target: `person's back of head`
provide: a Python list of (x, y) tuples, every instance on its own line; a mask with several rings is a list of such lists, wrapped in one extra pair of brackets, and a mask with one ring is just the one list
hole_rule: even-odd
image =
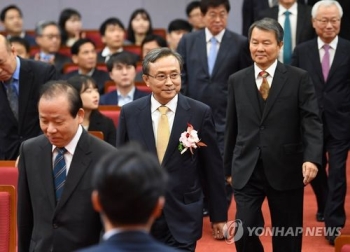
[(165, 171), (161, 167), (156, 157), (150, 153), (146, 152), (137, 144), (129, 144), (105, 156), (95, 167), (93, 179), (93, 204), (96, 210), (102, 213), (103, 219), (107, 227), (113, 226), (113, 228), (134, 227), (144, 229), (148, 231), (155, 218), (159, 216), (164, 204), (164, 197), (166, 189), (167, 177)]

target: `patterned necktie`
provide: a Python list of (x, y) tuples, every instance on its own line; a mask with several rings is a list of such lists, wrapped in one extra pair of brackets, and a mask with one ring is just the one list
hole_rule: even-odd
[(56, 203), (58, 203), (61, 197), (64, 188), (66, 177), (66, 163), (64, 158), (64, 154), (68, 151), (63, 147), (64, 148), (58, 148), (57, 146), (56, 151), (57, 149), (58, 154), (55, 159), (54, 164), (53, 174), (54, 178), (55, 191), (56, 199)]
[(284, 36), (283, 55), (283, 63), (285, 64), (289, 64), (291, 63), (292, 49), (292, 39), (291, 30), (290, 19), (289, 17), (291, 13), (289, 11), (285, 11), (287, 12), (284, 12), (285, 17), (284, 28)]
[(263, 99), (266, 100), (268, 97), (270, 88), (269, 84), (267, 80), (267, 78), (269, 75), (267, 72), (263, 71), (262, 70), (259, 74), (263, 79), (263, 80), (260, 87), (259, 92), (260, 92)]
[(330, 56), (329, 52), (330, 46), (328, 44), (324, 44), (323, 47), (325, 53), (322, 59), (322, 71), (324, 78), (325, 83), (327, 80), (330, 68)]
[(164, 106), (160, 106), (158, 109), (161, 115), (159, 119), (157, 133), (157, 151), (159, 162), (162, 163), (169, 140), (170, 134), (170, 130), (169, 123), (167, 115), (168, 107)]
[(217, 41), (215, 37), (212, 37), (210, 40), (211, 44), (208, 57), (208, 66), (209, 74), (212, 75), (212, 73), (215, 63), (217, 55)]
[(11, 109), (16, 119), (18, 120), (18, 97), (17, 93), (16, 88), (12, 80), (13, 80), (12, 78), (6, 82), (4, 82), (5, 86), (6, 86), (6, 90), (7, 96), (9, 103)]

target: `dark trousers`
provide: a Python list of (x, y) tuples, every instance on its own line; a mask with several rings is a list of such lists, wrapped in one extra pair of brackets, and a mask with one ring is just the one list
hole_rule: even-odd
[(325, 146), (328, 153), (328, 193), (325, 210), (325, 221), (326, 227), (333, 227), (335, 228), (340, 227), (344, 227), (346, 218), (345, 211), (346, 183), (346, 163), (348, 155), (349, 147), (349, 139), (342, 140), (338, 140), (333, 138), (329, 136), (325, 141)]
[[(236, 216), (236, 220), (241, 220), (243, 224), (243, 228), (244, 232), (242, 238), (235, 242), (236, 248), (238, 252), (263, 252), (264, 249), (259, 238), (260, 233), (254, 230), (261, 230), (264, 226), (264, 221), (261, 207), (265, 198), (267, 198), (271, 216), (272, 223), (272, 227), (280, 232), (272, 235), (273, 252), (301, 252), (302, 241), (303, 213), (303, 196), (304, 188), (300, 188), (292, 190), (280, 191), (273, 189), (269, 184), (266, 178), (262, 161), (259, 161), (251, 177), (246, 185), (241, 189), (234, 189), (233, 191), (237, 209)], [(270, 235), (266, 230), (262, 235)], [(294, 231), (288, 233), (287, 230)]]
[(182, 251), (185, 251), (194, 252), (196, 247), (196, 242), (187, 244), (176, 241), (174, 237), (172, 235), (170, 231), (166, 222), (166, 220), (163, 214), (153, 223), (151, 230), (151, 235), (157, 240), (167, 245), (178, 249)]

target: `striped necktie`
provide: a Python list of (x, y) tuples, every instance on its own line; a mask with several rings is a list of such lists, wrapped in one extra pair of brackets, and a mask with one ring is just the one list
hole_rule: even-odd
[(56, 204), (58, 203), (61, 197), (64, 188), (66, 177), (66, 163), (64, 158), (64, 154), (68, 151), (63, 147), (64, 148), (59, 148), (57, 147), (56, 149), (58, 153), (55, 159), (54, 164), (53, 174), (54, 178), (55, 192), (56, 200)]

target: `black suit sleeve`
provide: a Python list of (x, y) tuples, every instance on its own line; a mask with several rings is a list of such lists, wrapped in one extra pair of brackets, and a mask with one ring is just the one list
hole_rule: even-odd
[(119, 121), (117, 129), (117, 134), (116, 147), (119, 147), (123, 145), (128, 142), (127, 130), (125, 116), (124, 110), (122, 107), (120, 114)]
[(106, 128), (107, 130), (106, 135), (104, 140), (110, 144), (114, 146), (116, 145), (116, 129), (112, 120), (108, 118), (107, 119), (109, 120), (106, 120)]
[(187, 87), (188, 83), (187, 74), (186, 57), (187, 57), (186, 52), (186, 43), (187, 39), (185, 34), (181, 39), (179, 43), (177, 48), (177, 52), (181, 55), (184, 63), (183, 65), (183, 69), (181, 75), (182, 86), (181, 87), (181, 93), (185, 95), (187, 94)]
[(28, 252), (29, 250), (32, 233), (33, 227), (33, 214), (30, 195), (29, 189), (27, 181), (27, 174), (25, 165), (25, 161), (26, 157), (25, 157), (23, 149), (24, 149), (25, 142), (21, 145), (20, 152), (19, 168), (18, 191), (18, 203), (17, 212), (18, 224), (17, 222), (18, 228), (18, 252)]

